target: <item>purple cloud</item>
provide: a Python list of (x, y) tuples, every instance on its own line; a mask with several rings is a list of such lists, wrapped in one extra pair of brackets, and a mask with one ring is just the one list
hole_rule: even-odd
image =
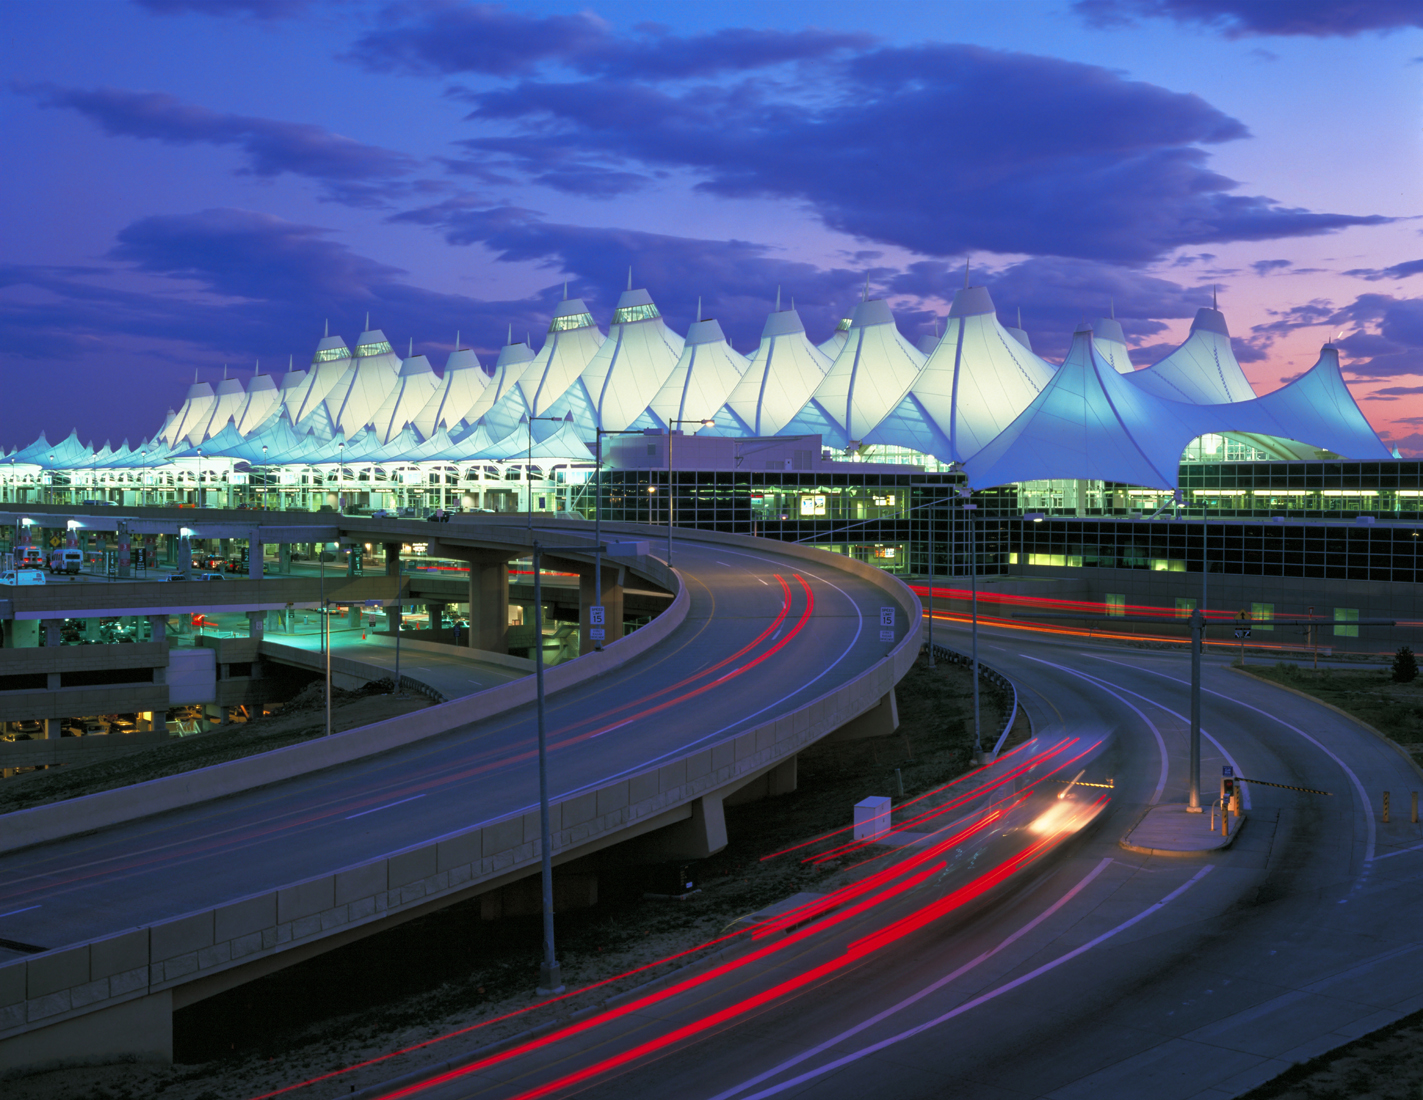
[(683, 38), (656, 24), (641, 24), (639, 37), (618, 36), (606, 22), (590, 12), (532, 16), (494, 4), (459, 4), (443, 0), (425, 0), (419, 3), (387, 7), (379, 28), (362, 35), (345, 57), (375, 71), (401, 70), (421, 74), (478, 73), (499, 76), (529, 74), (544, 66), (560, 66), (587, 75), (623, 79), (670, 80), (700, 79), (726, 72), (740, 72), (824, 57), (849, 49), (868, 47), (875, 39), (868, 34), (831, 32), (814, 29), (787, 31), (731, 27)]
[(1219, 32), (1229, 38), (1259, 35), (1327, 37), (1351, 36), (1370, 31), (1385, 33), (1409, 27), (1423, 27), (1423, 11), (1415, 0), (1078, 0), (1071, 7), (1092, 26), (1107, 27), (1130, 24), (1141, 18), (1168, 18), (1180, 23), (1194, 23)]
[(418, 163), (403, 153), (361, 143), (314, 125), (221, 113), (184, 103), (170, 94), (105, 88), (89, 90), (63, 88), (48, 84), (14, 84), (16, 92), (33, 96), (42, 107), (73, 109), (96, 123), (108, 134), (160, 141), (176, 145), (207, 144), (238, 147), (247, 155), (248, 165), (239, 172), (266, 178), (289, 173), (314, 179), (324, 184), (330, 198), (354, 205), (377, 205), (391, 194), (408, 190), (408, 184), (391, 185), (394, 180), (411, 172)]
[(1246, 137), (1245, 126), (1198, 98), (1132, 80), (1091, 65), (967, 46), (932, 44), (902, 49), (882, 49), (822, 65), (817, 80), (826, 93), (811, 102), (767, 81), (735, 81), (679, 90), (640, 82), (523, 80), (505, 87), (462, 93), (474, 105), (469, 119), (516, 131), (464, 142), (474, 158), (497, 158), (499, 169), (532, 178), (546, 172), (549, 156), (581, 157), (616, 171), (688, 169), (701, 176), (700, 188), (722, 196), (801, 200), (837, 231), (941, 256), (973, 251), (1061, 255), (1129, 263), (1145, 263), (1181, 246), (1319, 234), (1389, 219), (1312, 212), (1282, 206), (1265, 197), (1230, 195), (1236, 183), (1206, 168), (1207, 154), (1196, 146)]
[(1281, 259), (1273, 259), (1254, 262), (1249, 266), (1260, 276), (1265, 276), (1275, 271), (1291, 267), (1292, 261)]
[(1348, 270), (1343, 274), (1362, 278), (1372, 281), (1388, 279), (1401, 279), (1423, 273), (1423, 260), (1416, 260), (1404, 262), (1381, 269), (1356, 269)]

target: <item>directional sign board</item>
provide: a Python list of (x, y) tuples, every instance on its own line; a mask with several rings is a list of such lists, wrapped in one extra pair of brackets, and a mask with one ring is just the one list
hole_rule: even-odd
[[(600, 605), (592, 605), (589, 607), (590, 619), (590, 625), (596, 627), (601, 627), (605, 625), (605, 613), (604, 606)], [(601, 631), (598, 636), (601, 637)]]

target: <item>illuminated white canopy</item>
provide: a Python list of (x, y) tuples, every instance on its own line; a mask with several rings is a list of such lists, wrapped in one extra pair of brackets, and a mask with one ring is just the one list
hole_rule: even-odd
[(831, 366), (832, 359), (809, 341), (798, 313), (792, 309), (770, 314), (763, 329), (760, 345), (751, 356), (746, 370), (730, 393), (722, 410), (717, 415), (717, 434), (774, 435), (780, 431), (809, 400)]
[(1256, 395), (1234, 355), (1225, 318), (1216, 308), (1200, 308), (1194, 319), (1187, 339), (1176, 350), (1145, 370), (1131, 372), (1130, 379), (1144, 391), (1165, 399), (1205, 404), (1252, 400)]
[(1113, 317), (1099, 318), (1092, 323), (1094, 338), (1093, 342), (1098, 354), (1111, 366), (1121, 374), (1131, 374), (1135, 369), (1130, 360), (1125, 336), (1121, 324)]
[(966, 287), (956, 292), (944, 336), (922, 370), (915, 376), (889, 412), (866, 436), (866, 443), (899, 445), (938, 457), (942, 461), (965, 461), (1001, 432), (1035, 398), (1053, 375), (1052, 368), (1021, 345), (997, 320), (994, 304), (986, 287)]
[[(500, 351), (495, 364), (492, 378), (483, 388), (462, 419), (471, 425), (480, 420), (515, 384), (536, 357), (526, 342), (513, 343), (511, 339)], [(513, 425), (502, 427), (501, 432), (505, 434), (512, 429)], [(502, 435), (497, 436), (491, 426), (491, 437), (500, 439)]]
[(406, 427), (411, 426), (437, 390), (439, 382), (427, 357), (422, 354), (406, 358), (401, 365), (396, 386), (391, 391), (371, 419), (377, 436), (383, 444), (397, 437)]
[(361, 334), (350, 366), (328, 393), (324, 403), (337, 432), (349, 439), (371, 424), (381, 405), (398, 384), (401, 360), (393, 351), (389, 342), (381, 330), (369, 330)]
[(874, 299), (861, 302), (854, 310), (846, 341), (811, 398), (783, 430), (790, 434), (820, 434), (829, 445), (845, 448), (859, 445), (892, 409), (923, 366), (926, 357), (898, 332), (890, 307), (884, 300)]
[(236, 421), (237, 429), (244, 437), (259, 428), (279, 405), (281, 400), (281, 395), (275, 378), (269, 374), (265, 375), (258, 373), (248, 382), (246, 401)]
[(453, 428), (465, 419), (489, 381), (473, 349), (459, 348), (451, 352), (434, 392), (411, 421), (422, 438), (429, 438), (442, 428)]
[(747, 359), (729, 346), (718, 322), (714, 319), (698, 320), (689, 327), (682, 353), (667, 379), (649, 403), (644, 416), (634, 422), (634, 426), (682, 430), (682, 426), (670, 424), (674, 420), (712, 420), (747, 369)]
[(549, 326), (547, 337), (535, 360), (520, 378), (517, 385), (528, 411), (535, 416), (547, 416), (552, 406), (585, 370), (605, 339), (582, 299), (567, 299), (560, 303)]
[(581, 411), (592, 422), (579, 424), (586, 430), (594, 425), (610, 430), (625, 430), (645, 410), (681, 357), (685, 339), (668, 328), (646, 289), (630, 289), (621, 293), (608, 335), (575, 383), (549, 409), (548, 415), (561, 416), (571, 412), (578, 423)]

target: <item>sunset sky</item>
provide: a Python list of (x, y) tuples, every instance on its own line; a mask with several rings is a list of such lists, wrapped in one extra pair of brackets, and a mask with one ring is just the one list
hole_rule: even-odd
[(1423, 94), (1423, 5), (1416, 0), (984, 0), (969, 2), (473, 3), (269, 0), (11, 0), (0, 7), (5, 159), (0, 229), (0, 446), (78, 433), (97, 444), (150, 437), (193, 379), (306, 366), (326, 322), (353, 345), (367, 314), (403, 355), (410, 343), (441, 365), (457, 334), (489, 363), (509, 330), (540, 343), (565, 280), (605, 327), (629, 266), (678, 332), (694, 320), (698, 297), (740, 350), (750, 352), (780, 286), (820, 341), (864, 290), (889, 299), (911, 339), (941, 324), (969, 257), (974, 283), (989, 286), (1005, 323), (1021, 318), (1040, 355), (1061, 358), (1076, 322), (1115, 311), (1145, 366), (1183, 338), (1192, 315), (1217, 292), (1246, 372), (1262, 394), (1307, 368), (1336, 333), (1354, 394), (1389, 445), (1423, 457)]

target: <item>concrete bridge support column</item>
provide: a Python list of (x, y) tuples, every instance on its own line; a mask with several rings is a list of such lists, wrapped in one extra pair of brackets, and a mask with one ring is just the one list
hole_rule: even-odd
[(249, 540), (248, 573), (249, 578), (261, 579), (264, 574), (263, 561), (263, 547), (255, 532)]
[(580, 571), (580, 653), (588, 653), (594, 649), (594, 642), (589, 633), (592, 628), (590, 607), (603, 606), (604, 618), (602, 643), (606, 645), (623, 637), (625, 569), (605, 561), (601, 570), (602, 592), (595, 591), (595, 574), (592, 566), (584, 565)]
[(469, 557), (469, 618), (468, 647), (507, 655), (509, 598), (508, 559), (498, 553), (479, 553)]
[(167, 629), (168, 616), (163, 614), (148, 615), (150, 642), (157, 643), (165, 640)]
[[(48, 647), (62, 645), (62, 619), (45, 619), (41, 621), (42, 625), (43, 644)], [(95, 619), (96, 627), (97, 629), (97, 619)], [(59, 687), (56, 683), (53, 687)]]
[(278, 570), (281, 575), (289, 575), (291, 572), (291, 543), (280, 543), (278, 549), (279, 561)]
[(256, 639), (260, 642), (265, 632), (267, 613), (263, 611), (247, 611), (246, 616), (249, 626), (249, 637)]
[(442, 625), (447, 609), (448, 604), (432, 602), (427, 605), (429, 620), (429, 627), (431, 631), (439, 632), (442, 628)]

